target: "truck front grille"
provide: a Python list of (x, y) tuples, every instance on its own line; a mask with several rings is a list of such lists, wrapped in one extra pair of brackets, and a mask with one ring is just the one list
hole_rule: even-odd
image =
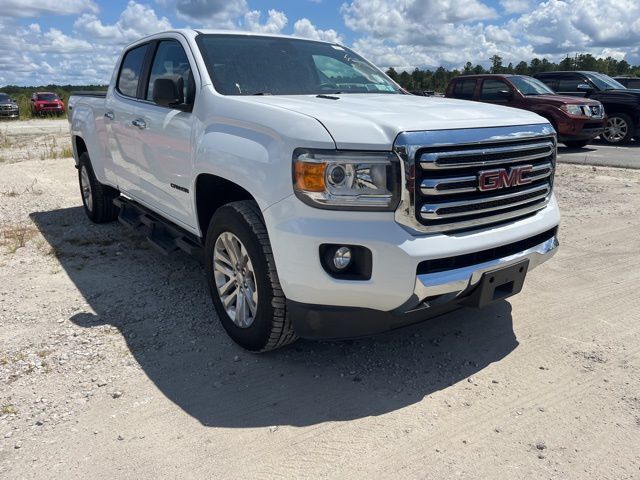
[[(405, 212), (413, 216), (413, 229), (425, 232), (451, 232), (471, 229), (524, 217), (544, 208), (551, 198), (556, 157), (556, 139), (550, 130), (541, 130), (538, 135), (518, 135), (515, 129), (515, 134), (506, 136), (488, 135), (486, 139), (476, 132), (475, 137), (481, 137), (481, 141), (474, 141), (473, 135), (469, 135), (469, 143), (465, 142), (464, 133), (458, 134), (463, 141), (459, 143), (434, 142), (436, 146), (425, 144), (396, 149), (407, 165), (414, 171), (414, 175), (406, 175), (406, 188), (410, 191), (412, 207)], [(425, 140), (430, 138), (429, 132), (424, 132)], [(434, 132), (434, 140), (443, 135)], [(517, 127), (508, 127), (511, 131)]]

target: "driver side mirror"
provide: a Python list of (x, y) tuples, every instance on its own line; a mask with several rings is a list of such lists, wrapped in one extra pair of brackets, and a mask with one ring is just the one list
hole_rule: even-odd
[(577, 85), (577, 90), (581, 92), (589, 93), (593, 91), (593, 89), (589, 84), (585, 83), (580, 83), (582, 84)]
[(157, 104), (165, 107), (176, 108), (183, 110), (191, 107), (184, 105), (183, 84), (183, 79), (179, 76), (171, 78), (165, 77), (157, 78), (153, 84), (153, 101)]

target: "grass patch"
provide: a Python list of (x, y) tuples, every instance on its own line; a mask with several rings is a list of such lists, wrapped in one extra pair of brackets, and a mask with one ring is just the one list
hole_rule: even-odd
[(18, 413), (17, 409), (12, 405), (10, 404), (5, 404), (0, 407), (0, 414), (14, 414), (14, 415)]
[(0, 245), (6, 247), (9, 253), (15, 253), (19, 248), (23, 248), (27, 242), (36, 236), (40, 232), (33, 225), (27, 224), (23, 224), (15, 226), (5, 226), (0, 232)]

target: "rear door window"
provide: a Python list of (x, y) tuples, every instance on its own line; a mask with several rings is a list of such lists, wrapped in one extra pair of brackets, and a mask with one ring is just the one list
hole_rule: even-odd
[(143, 68), (144, 62), (148, 47), (148, 44), (146, 44), (132, 49), (125, 53), (118, 77), (116, 89), (123, 95), (136, 98), (137, 94), (138, 86)]
[(454, 87), (452, 92), (453, 98), (468, 100), (472, 100), (473, 99), (476, 83), (476, 79), (467, 79), (465, 80), (459, 80), (455, 82)]

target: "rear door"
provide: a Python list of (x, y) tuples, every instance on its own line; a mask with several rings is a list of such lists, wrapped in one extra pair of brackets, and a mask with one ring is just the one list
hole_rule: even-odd
[(138, 98), (140, 94), (142, 76), (149, 49), (150, 44), (144, 44), (135, 47), (124, 53), (119, 71), (111, 92), (107, 97), (104, 114), (107, 133), (108, 148), (112, 161), (112, 172), (105, 171), (108, 180), (117, 185), (120, 190), (132, 196), (139, 196), (137, 177), (139, 173), (138, 160), (141, 152), (140, 145), (140, 128), (135, 125), (138, 114)]
[[(152, 205), (176, 223), (186, 227), (195, 227), (191, 188), (192, 168), (191, 136), (194, 117), (192, 113), (196, 94), (196, 79), (200, 76), (193, 70), (195, 63), (187, 44), (175, 37), (160, 40), (154, 43), (148, 78), (144, 87), (144, 96), (139, 106), (137, 115), (144, 125), (139, 131), (141, 146), (141, 152), (137, 175), (138, 189), (144, 202)], [(181, 98), (179, 103), (171, 107), (159, 105), (154, 102), (154, 82), (159, 79), (170, 79), (177, 83)]]

